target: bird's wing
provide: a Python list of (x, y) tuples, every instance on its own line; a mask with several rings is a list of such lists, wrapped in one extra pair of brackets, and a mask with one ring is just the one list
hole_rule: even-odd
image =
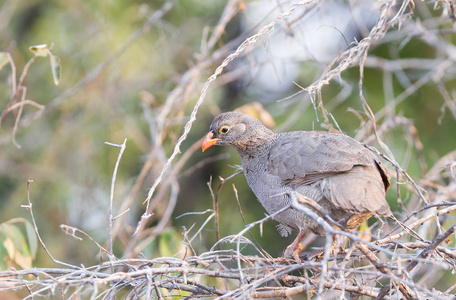
[(268, 167), (269, 172), (274, 175), (279, 176), (284, 184), (298, 191), (305, 190), (306, 186), (321, 180), (321, 193), (338, 208), (356, 213), (367, 212), (377, 212), (388, 216), (391, 212), (385, 198), (385, 191), (389, 186), (388, 177), (385, 170), (381, 164), (367, 148), (352, 138), (336, 134), (321, 132), (291, 132), (281, 136), (271, 148)]
[(354, 166), (352, 170), (329, 177), (323, 180), (320, 186), (322, 192), (326, 199), (330, 200), (334, 206), (348, 212), (355, 213), (360, 213), (375, 212), (381, 215), (387, 216), (391, 215), (391, 211), (385, 197), (385, 187), (381, 177), (377, 168), (364, 166)]
[(323, 178), (351, 170), (356, 165), (373, 165), (374, 161), (373, 157), (369, 150), (364, 147), (358, 142), (350, 137), (332, 133), (311, 131), (307, 132), (298, 131), (284, 134), (279, 137), (272, 147), (269, 154), (269, 163), (268, 168), (271, 173), (279, 177), (285, 182), (290, 182), (299, 180), (304, 184), (309, 184), (317, 181)]

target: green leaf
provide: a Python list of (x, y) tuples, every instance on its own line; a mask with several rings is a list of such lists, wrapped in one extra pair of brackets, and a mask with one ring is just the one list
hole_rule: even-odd
[(36, 55), (39, 56), (45, 57), (49, 55), (50, 53), (49, 49), (47, 44), (43, 44), (39, 45), (31, 46), (29, 47), (29, 51), (30, 51)]
[[(8, 257), (8, 253), (7, 250), (1, 242), (0, 245), (0, 271), (4, 271), (8, 269), (9, 268), (8, 263), (10, 261)], [(0, 241), (4, 240), (0, 237)], [(0, 235), (1, 237), (1, 229), (0, 231)]]
[(0, 52), (0, 70), (6, 65), (9, 63), (8, 55), (7, 54), (9, 53), (5, 52)]
[(26, 232), (27, 236), (28, 243), (29, 245), (30, 253), (33, 259), (35, 259), (38, 247), (38, 240), (35, 231), (33, 227), (29, 221), (25, 221)]
[(3, 232), (6, 234), (6, 238), (3, 242), (3, 246), (7, 249), (9, 256), (12, 261), (19, 266), (24, 269), (31, 268), (33, 259), (30, 253), (28, 245), (24, 236), (20, 229), (16, 225), (8, 224), (2, 228)]
[(61, 77), (61, 69), (60, 58), (50, 53), (50, 61), (53, 79), (56, 86), (58, 85)]

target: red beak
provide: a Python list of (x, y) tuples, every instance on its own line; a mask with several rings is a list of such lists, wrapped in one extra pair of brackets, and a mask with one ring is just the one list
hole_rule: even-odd
[(209, 132), (204, 140), (202, 144), (202, 150), (203, 152), (207, 149), (217, 143), (215, 142), (222, 140), (218, 138), (215, 138), (214, 140), (213, 135), (215, 135), (211, 132)]

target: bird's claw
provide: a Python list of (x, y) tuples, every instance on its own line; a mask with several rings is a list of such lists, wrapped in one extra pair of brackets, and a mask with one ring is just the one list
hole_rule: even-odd
[(288, 246), (285, 250), (283, 254), (283, 258), (292, 258), (296, 260), (297, 261), (301, 261), (299, 254), (303, 249), (302, 245), (301, 244), (297, 245), (293, 243), (292, 244)]

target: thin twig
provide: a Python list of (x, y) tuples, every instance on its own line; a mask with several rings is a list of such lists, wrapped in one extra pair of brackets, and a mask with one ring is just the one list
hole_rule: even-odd
[[(125, 137), (123, 144), (119, 144), (121, 145), (105, 142), (105, 144), (111, 146), (120, 148), (120, 149), (115, 166), (113, 173), (111, 184), (110, 195), (109, 217), (108, 242), (109, 240), (109, 251), (112, 255), (113, 253), (113, 238), (112, 233), (114, 217), (113, 216), (113, 207), (114, 191), (117, 174), (118, 169), (122, 155), (126, 148), (126, 144), (127, 140)], [(115, 217), (118, 218), (119, 216)]]
[(21, 205), (21, 207), (26, 208), (30, 213), (35, 232), (40, 242), (40, 243), (48, 255), (54, 263), (60, 264), (74, 269), (78, 269), (78, 267), (72, 265), (64, 262), (62, 262), (54, 258), (49, 251), (43, 241), (39, 233), (38, 229), (33, 212), (32, 205), (32, 203), (30, 199), (30, 184), (34, 181), (32, 180), (28, 180), (27, 183), (27, 195), (28, 205)]

